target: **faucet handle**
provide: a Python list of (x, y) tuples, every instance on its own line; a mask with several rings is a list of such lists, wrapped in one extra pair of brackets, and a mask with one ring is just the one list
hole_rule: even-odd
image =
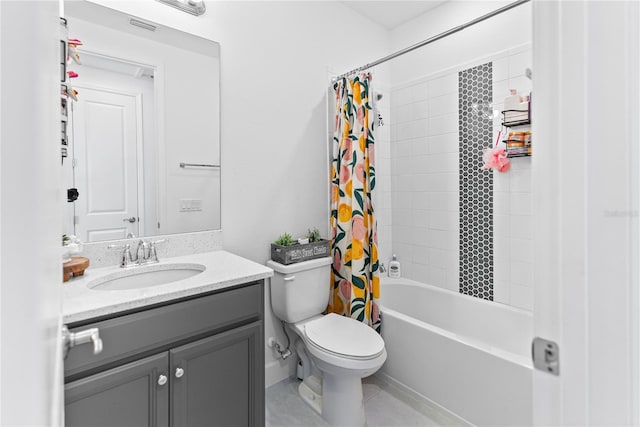
[(379, 272), (381, 273), (385, 273), (386, 271), (386, 270), (385, 266), (383, 262), (382, 261), (379, 265)]
[(151, 241), (149, 245), (149, 261), (152, 262), (159, 262), (157, 255), (156, 244), (166, 242), (166, 239), (161, 239), (159, 240)]
[(120, 266), (123, 267), (127, 267), (133, 262), (133, 258), (131, 253), (130, 246), (129, 244), (121, 245), (115, 245), (111, 244), (106, 246), (109, 249), (119, 249), (123, 250), (121, 258), (121, 261)]

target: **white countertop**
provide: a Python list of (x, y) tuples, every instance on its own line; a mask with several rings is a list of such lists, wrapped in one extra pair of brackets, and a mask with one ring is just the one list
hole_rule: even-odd
[(157, 266), (179, 263), (195, 263), (204, 265), (206, 270), (192, 277), (174, 282), (144, 288), (127, 290), (92, 290), (87, 285), (91, 281), (122, 270), (118, 265), (96, 269), (89, 267), (81, 277), (73, 278), (63, 284), (63, 322), (67, 324), (102, 316), (195, 295), (206, 292), (218, 290), (253, 281), (267, 278), (273, 276), (273, 270), (265, 266), (225, 251), (216, 251), (161, 259)]

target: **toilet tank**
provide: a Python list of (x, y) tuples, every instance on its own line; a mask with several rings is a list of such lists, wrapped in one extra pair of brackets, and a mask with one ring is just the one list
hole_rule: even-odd
[(281, 264), (271, 260), (267, 261), (267, 266), (273, 269), (275, 273), (271, 280), (271, 304), (275, 315), (280, 319), (288, 323), (294, 323), (322, 313), (327, 307), (330, 294), (330, 272), (331, 256), (287, 265)]

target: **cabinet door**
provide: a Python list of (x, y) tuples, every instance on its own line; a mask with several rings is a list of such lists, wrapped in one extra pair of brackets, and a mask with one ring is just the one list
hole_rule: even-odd
[(207, 338), (170, 350), (170, 359), (172, 388), (171, 395), (171, 425), (176, 427), (215, 426), (233, 427), (242, 426), (264, 426), (264, 364), (263, 327), (260, 321)]
[(169, 418), (169, 404), (168, 352), (159, 354), (72, 382), (65, 385), (65, 425), (83, 427), (91, 426), (118, 427), (167, 426)]

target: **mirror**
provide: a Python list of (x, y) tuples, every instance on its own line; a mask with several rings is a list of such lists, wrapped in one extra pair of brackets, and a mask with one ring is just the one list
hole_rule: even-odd
[(63, 188), (77, 188), (79, 195), (74, 202), (65, 202), (63, 233), (75, 235), (86, 242), (220, 229), (220, 63), (218, 43), (85, 1), (66, 1), (65, 6), (68, 37), (83, 42), (76, 47), (81, 63), (70, 61), (66, 69), (79, 75), (68, 79), (68, 83), (77, 93), (77, 100), (70, 101), (67, 114), (68, 156), (63, 162)]

